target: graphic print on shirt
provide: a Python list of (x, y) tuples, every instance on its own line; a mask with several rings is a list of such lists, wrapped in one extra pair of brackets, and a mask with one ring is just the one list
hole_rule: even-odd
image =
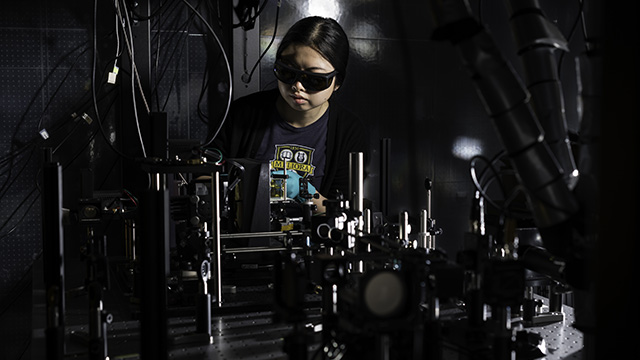
[(274, 158), (270, 163), (272, 170), (282, 170), (286, 161), (287, 170), (292, 170), (297, 172), (302, 177), (310, 176), (314, 175), (315, 166), (312, 166), (313, 154), (316, 149), (304, 146), (292, 144), (281, 144), (276, 146)]

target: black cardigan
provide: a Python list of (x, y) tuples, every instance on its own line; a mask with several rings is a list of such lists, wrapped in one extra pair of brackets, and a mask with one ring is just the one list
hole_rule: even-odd
[[(276, 101), (279, 95), (279, 90), (275, 89), (255, 93), (241, 98), (233, 102), (228, 118), (214, 141), (215, 146), (222, 151), (223, 155), (228, 158), (254, 158), (263, 138), (270, 119), (276, 110)], [(365, 156), (365, 165), (368, 160), (369, 146), (369, 134), (367, 129), (359, 119), (350, 112), (336, 103), (331, 101), (328, 122), (326, 152), (326, 162), (323, 181), (319, 192), (328, 198), (335, 189), (340, 190), (348, 199), (349, 177), (349, 152), (363, 152)]]

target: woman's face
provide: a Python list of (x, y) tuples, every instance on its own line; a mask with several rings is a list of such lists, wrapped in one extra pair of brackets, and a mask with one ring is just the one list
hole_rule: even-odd
[[(293, 84), (288, 84), (278, 81), (278, 86), (280, 93), (287, 104), (294, 110), (304, 112), (319, 110), (324, 111), (328, 105), (327, 101), (338, 87), (334, 76), (328, 88), (320, 91), (315, 91), (307, 88), (298, 80)], [(287, 66), (297, 69), (315, 73), (323, 74), (332, 73), (335, 69), (328, 60), (327, 60), (315, 50), (307, 46), (292, 44), (282, 51), (280, 61)]]

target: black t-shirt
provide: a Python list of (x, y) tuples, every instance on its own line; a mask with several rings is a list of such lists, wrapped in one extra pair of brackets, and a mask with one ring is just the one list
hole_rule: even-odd
[[(213, 146), (221, 150), (225, 158), (248, 158), (257, 159), (256, 155), (272, 119), (277, 110), (275, 104), (280, 95), (277, 88), (251, 94), (234, 101), (227, 120), (218, 135), (213, 142)], [(326, 133), (326, 159), (324, 167), (320, 167), (324, 172), (321, 187), (316, 189), (322, 194), (331, 196), (333, 190), (339, 190), (344, 194), (348, 194), (349, 182), (349, 152), (365, 152), (365, 163), (369, 162), (369, 128), (356, 116), (338, 102), (331, 100)], [(217, 130), (213, 126), (212, 131)]]
[(282, 170), (286, 159), (288, 170), (296, 171), (301, 176), (312, 176), (311, 182), (316, 188), (320, 188), (323, 181), (326, 158), (327, 127), (329, 116), (329, 109), (317, 121), (305, 127), (299, 128), (294, 127), (285, 121), (276, 111), (270, 120), (270, 125), (266, 130), (255, 157), (258, 160), (269, 161), (272, 170)]

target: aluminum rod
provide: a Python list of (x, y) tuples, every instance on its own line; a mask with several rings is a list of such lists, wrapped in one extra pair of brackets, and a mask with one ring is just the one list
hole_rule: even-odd
[(221, 234), (220, 237), (222, 239), (235, 239), (248, 238), (269, 237), (285, 237), (290, 235), (294, 236), (298, 235), (302, 235), (302, 232), (297, 231), (293, 232), (270, 231), (268, 232), (259, 232), (237, 233)]
[(214, 303), (215, 307), (222, 307), (222, 273), (221, 269), (222, 253), (221, 244), (220, 221), (220, 181), (219, 172), (216, 171), (212, 173), (211, 179), (212, 199), (212, 206), (211, 233), (213, 240), (211, 243), (213, 247), (212, 252), (212, 281), (213, 279), (212, 293), (215, 298)]

